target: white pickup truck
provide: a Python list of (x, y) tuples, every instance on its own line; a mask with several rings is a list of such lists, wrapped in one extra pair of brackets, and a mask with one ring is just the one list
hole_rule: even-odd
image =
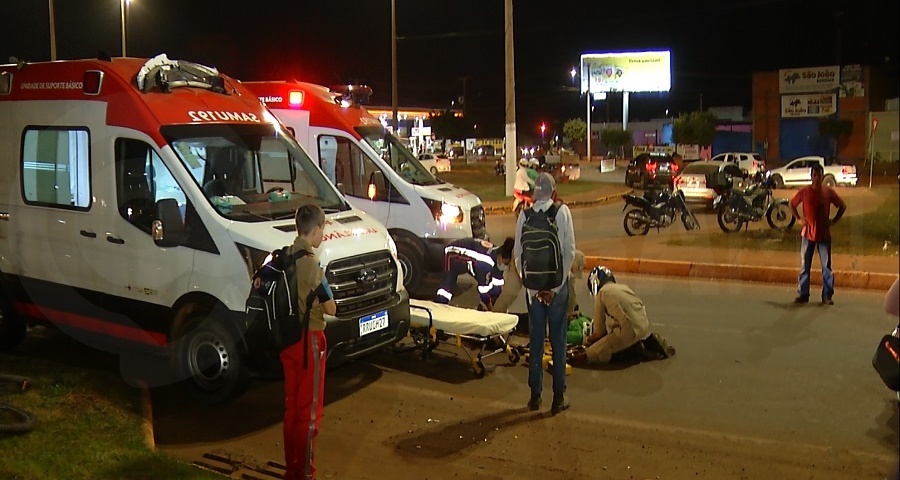
[(824, 167), (823, 185), (830, 186), (840, 185), (857, 186), (857, 166), (837, 164), (820, 156), (804, 156), (793, 160), (782, 167), (770, 170), (769, 173), (777, 188), (783, 188), (787, 186), (799, 186), (811, 184), (811, 166), (818, 163)]

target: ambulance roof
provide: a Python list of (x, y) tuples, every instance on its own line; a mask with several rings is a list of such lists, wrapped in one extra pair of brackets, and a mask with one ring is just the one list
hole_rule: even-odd
[(257, 97), (235, 80), (219, 73), (216, 69), (184, 61), (170, 60), (163, 54), (151, 59), (129, 58), (93, 59), (0, 65), (0, 102), (21, 101), (87, 101), (107, 103), (107, 124), (144, 131), (154, 137), (161, 145), (164, 141), (159, 134), (159, 126), (202, 123), (235, 124), (259, 124), (273, 122)]
[(346, 101), (343, 93), (336, 92), (324, 86), (305, 82), (293, 81), (249, 81), (242, 84), (255, 93), (266, 106), (273, 110), (283, 109), (308, 111), (310, 116), (310, 126), (333, 128), (353, 133), (358, 138), (362, 138), (354, 127), (365, 126), (383, 126), (379, 120), (362, 107)]

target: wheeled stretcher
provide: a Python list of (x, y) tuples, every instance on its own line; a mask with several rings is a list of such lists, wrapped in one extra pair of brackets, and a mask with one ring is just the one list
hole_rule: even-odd
[(519, 319), (516, 315), (467, 309), (427, 301), (410, 300), (410, 322), (409, 337), (414, 343), (408, 348), (421, 350), (423, 358), (427, 356), (442, 342), (455, 345), (463, 350), (471, 363), (476, 376), (483, 377), (485, 373), (484, 359), (499, 354), (506, 354), (511, 363), (516, 364), (520, 357), (519, 350), (510, 346), (508, 342), (510, 335), (515, 329)]

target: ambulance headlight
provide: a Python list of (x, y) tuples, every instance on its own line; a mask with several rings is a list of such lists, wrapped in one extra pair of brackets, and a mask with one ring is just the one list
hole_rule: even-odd
[(464, 216), (462, 208), (456, 205), (447, 203), (437, 200), (423, 199), (430, 209), (436, 221), (442, 224), (457, 224), (463, 222)]

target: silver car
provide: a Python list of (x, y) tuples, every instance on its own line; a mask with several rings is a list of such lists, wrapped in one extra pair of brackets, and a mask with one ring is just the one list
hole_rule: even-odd
[(687, 202), (702, 203), (710, 206), (718, 194), (714, 189), (708, 187), (706, 181), (706, 175), (720, 171), (732, 176), (734, 187), (742, 187), (746, 180), (742, 171), (737, 165), (729, 162), (708, 160), (690, 163), (686, 165), (679, 176), (674, 179), (674, 189), (683, 191)]

